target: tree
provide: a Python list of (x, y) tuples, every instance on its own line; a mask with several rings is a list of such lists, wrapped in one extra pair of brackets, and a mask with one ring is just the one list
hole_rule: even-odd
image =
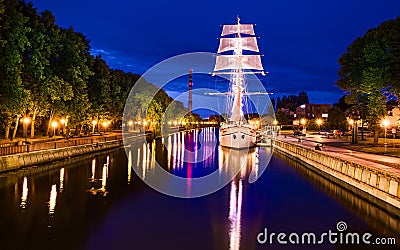
[(349, 105), (347, 101), (346, 103), (346, 95), (343, 96), (339, 99), (337, 103), (333, 104), (333, 106), (337, 106), (342, 112), (346, 112), (352, 105)]
[(82, 129), (82, 125), (89, 120), (89, 114), (90, 102), (88, 96), (87, 82), (89, 77), (94, 73), (90, 69), (89, 64), (92, 58), (89, 52), (90, 48), (89, 42), (83, 34), (74, 31), (72, 27), (68, 29), (61, 29), (60, 36), (60, 45), (57, 52), (57, 57), (53, 58), (54, 72), (58, 77), (72, 86), (73, 98), (64, 102), (65, 110), (57, 109), (59, 107), (54, 107), (50, 112), (49, 124), (55, 114), (62, 112), (68, 113), (68, 114), (73, 122), (72, 124), (77, 126)]
[(285, 112), (284, 112), (280, 109), (278, 109), (275, 114), (276, 121), (277, 121), (279, 125), (287, 125), (288, 123), (287, 117)]
[(350, 97), (347, 99), (349, 104), (353, 104), (364, 103), (366, 107), (366, 117), (369, 123), (375, 130), (374, 144), (378, 143), (379, 120), (385, 115), (385, 106), (388, 96), (395, 95), (399, 97), (400, 83), (400, 18), (393, 19), (385, 22), (378, 27), (370, 30), (363, 36), (358, 38), (348, 47), (346, 51), (339, 60), (340, 67), (339, 74), (339, 79), (336, 83), (340, 88), (347, 91)]
[(328, 124), (330, 129), (346, 129), (347, 123), (346, 117), (344, 113), (341, 111), (339, 107), (335, 106), (333, 108), (329, 110), (328, 117)]
[(93, 74), (89, 77), (88, 84), (88, 97), (91, 104), (90, 113), (95, 117), (105, 117), (110, 115), (112, 107), (111, 104), (112, 102), (110, 85), (111, 81), (110, 69), (106, 63), (101, 57), (102, 56), (97, 56), (94, 60), (93, 64), (92, 69)]
[(3, 13), (0, 17), (0, 37), (1, 41), (0, 46), (0, 73), (0, 110), (7, 118), (5, 126), (5, 139), (9, 139), (9, 134), (13, 120), (16, 117), (14, 129), (11, 139), (15, 137), (18, 128), (19, 120), (24, 108), (27, 94), (22, 85), (22, 79), (21, 74), (23, 66), (23, 60), (22, 53), (29, 43), (26, 34), (29, 30), (25, 25), (27, 19), (20, 12), (20, 6), (19, 2), (12, 0), (5, 0), (4, 5), (0, 5), (0, 9)]
[(307, 93), (303, 91), (301, 91), (298, 96), (297, 99), (297, 106), (299, 106), (304, 104), (308, 104), (309, 103), (309, 99)]

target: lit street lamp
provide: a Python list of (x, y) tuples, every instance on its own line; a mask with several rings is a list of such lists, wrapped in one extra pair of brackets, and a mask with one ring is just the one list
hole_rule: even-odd
[(305, 134), (306, 134), (306, 126), (305, 128), (306, 123), (306, 119), (304, 118), (302, 118), (300, 122), (302, 124), (303, 128), (302, 131), (303, 129), (302, 133)]
[(60, 121), (60, 122), (62, 126), (62, 134), (65, 135), (66, 133), (67, 122), (67, 118), (64, 119), (63, 117)]
[(318, 126), (318, 131), (320, 131), (321, 126), (323, 122), (322, 119), (318, 118), (316, 121), (316, 123)]
[(384, 144), (385, 154), (387, 151), (387, 141), (386, 137), (387, 133), (387, 127), (390, 123), (389, 120), (386, 119), (382, 121), (382, 125), (384, 126)]
[(93, 120), (92, 123), (93, 127), (92, 125), (92, 134), (94, 134), (96, 123), (97, 125), (97, 121), (95, 120)]
[(53, 136), (55, 136), (55, 131), (58, 126), (58, 122), (57, 121), (53, 121), (51, 124), (51, 125), (53, 128)]
[(106, 134), (106, 130), (107, 126), (111, 123), (108, 121), (104, 121), (102, 124), (104, 128), (104, 131)]
[(23, 127), (24, 133), (25, 143), (27, 140), (27, 129), (28, 125), (31, 121), (32, 120), (28, 117), (24, 117), (23, 120)]

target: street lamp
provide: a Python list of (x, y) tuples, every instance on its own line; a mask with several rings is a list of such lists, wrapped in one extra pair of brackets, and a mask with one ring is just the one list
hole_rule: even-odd
[(60, 121), (60, 122), (62, 126), (62, 134), (65, 135), (66, 133), (67, 122), (67, 118), (62, 118)]
[(128, 132), (130, 132), (134, 123), (132, 120), (129, 120), (128, 123)]
[(93, 120), (92, 123), (93, 127), (92, 125), (92, 134), (94, 134), (96, 123), (97, 125), (97, 121), (95, 120)]
[(53, 121), (51, 124), (51, 125), (53, 128), (53, 136), (55, 136), (55, 130), (58, 125), (58, 122), (57, 121)]
[(322, 119), (318, 118), (316, 121), (316, 123), (318, 126), (318, 131), (320, 131), (320, 128), (323, 122)]
[(106, 132), (106, 129), (109, 124), (110, 123), (106, 121), (105, 120), (102, 124), (104, 128), (104, 132)]
[(306, 134), (306, 127), (305, 129), (306, 119), (304, 118), (302, 118), (300, 122), (302, 124), (303, 128), (303, 129), (302, 133), (305, 134)]
[(356, 142), (356, 138), (354, 125), (354, 121), (353, 119), (349, 119), (348, 122), (351, 127), (352, 133), (352, 139), (351, 137), (352, 141), (352, 144), (355, 144)]
[(384, 144), (385, 154), (387, 151), (387, 141), (386, 137), (387, 133), (387, 127), (390, 123), (390, 121), (386, 119), (382, 121), (382, 125), (384, 126)]
[(24, 126), (23, 125), (24, 132), (24, 136), (26, 142), (27, 140), (27, 127), (28, 125), (31, 121), (32, 120), (28, 117), (24, 117), (23, 120), (23, 124)]

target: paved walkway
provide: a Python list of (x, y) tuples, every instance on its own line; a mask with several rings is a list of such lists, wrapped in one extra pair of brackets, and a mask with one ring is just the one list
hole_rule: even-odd
[[(365, 165), (376, 167), (392, 172), (400, 174), (400, 158), (388, 156), (367, 153), (336, 147), (323, 145), (322, 151), (344, 159)], [(315, 148), (316, 143), (339, 142), (343, 142), (342, 140), (329, 138), (329, 139), (318, 136), (296, 137), (286, 135), (286, 139), (284, 135), (280, 135), (276, 138), (279, 140), (286, 141), (296, 144), (301, 145), (308, 148)], [(299, 138), (301, 138), (301, 142), (299, 142)]]

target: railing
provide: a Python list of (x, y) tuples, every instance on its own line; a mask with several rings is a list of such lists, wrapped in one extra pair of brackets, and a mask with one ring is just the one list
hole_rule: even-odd
[(389, 170), (389, 168), (371, 165), (366, 165), (363, 163), (357, 163), (350, 159), (346, 159), (341, 156), (336, 156), (329, 153), (319, 151), (287, 142), (276, 140), (274, 147), (287, 154), (293, 155), (297, 158), (307, 163), (315, 168), (344, 181), (384, 201), (397, 207), (400, 207), (400, 174), (396, 171)]
[(101, 143), (113, 141), (120, 140), (122, 139), (122, 135), (116, 135), (114, 136), (107, 136), (99, 137), (83, 138), (63, 140), (57, 141), (58, 140), (30, 144), (20, 145), (16, 145), (12, 146), (4, 144), (0, 146), (0, 156), (15, 154), (26, 153), (36, 151), (55, 149), (92, 144), (97, 143)]

